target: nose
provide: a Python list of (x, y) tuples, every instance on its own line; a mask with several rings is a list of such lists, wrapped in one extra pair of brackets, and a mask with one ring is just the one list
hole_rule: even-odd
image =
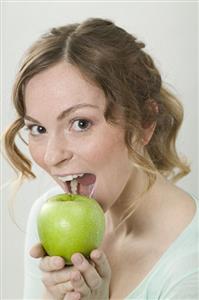
[(44, 157), (44, 161), (46, 165), (50, 167), (54, 166), (58, 166), (62, 162), (70, 160), (73, 156), (73, 152), (68, 148), (70, 148), (67, 142), (64, 138), (54, 134), (54, 135), (49, 138), (47, 144), (45, 151)]

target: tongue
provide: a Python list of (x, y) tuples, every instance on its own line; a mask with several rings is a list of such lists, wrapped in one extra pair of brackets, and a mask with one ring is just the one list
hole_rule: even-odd
[(86, 174), (82, 177), (78, 177), (77, 179), (78, 183), (86, 186), (93, 184), (94, 184), (96, 179), (95, 175), (91, 174)]

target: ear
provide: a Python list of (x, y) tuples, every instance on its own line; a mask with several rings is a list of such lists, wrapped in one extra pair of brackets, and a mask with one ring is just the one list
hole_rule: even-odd
[(143, 128), (143, 132), (142, 143), (144, 146), (148, 144), (150, 141), (153, 135), (154, 131), (156, 127), (156, 122), (153, 122), (151, 125), (146, 128)]
[(153, 135), (154, 131), (156, 127), (156, 117), (159, 112), (159, 108), (157, 103), (156, 101), (152, 99), (148, 99), (145, 103), (145, 108), (144, 106), (145, 114), (145, 118), (146, 118), (145, 122), (143, 122), (142, 126), (143, 130), (143, 134), (142, 141), (143, 145), (147, 145), (150, 141)]

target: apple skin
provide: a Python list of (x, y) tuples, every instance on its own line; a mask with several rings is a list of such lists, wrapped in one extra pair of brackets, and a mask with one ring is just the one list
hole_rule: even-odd
[(98, 248), (103, 239), (105, 228), (105, 221), (104, 212), (96, 200), (84, 196), (71, 194), (59, 194), (48, 199), (41, 208), (37, 220), (37, 227), (40, 240), (43, 247), (49, 256), (61, 256), (64, 258), (67, 265), (71, 265), (71, 256), (76, 252), (82, 253), (85, 257), (89, 257), (90, 252), (94, 249)]

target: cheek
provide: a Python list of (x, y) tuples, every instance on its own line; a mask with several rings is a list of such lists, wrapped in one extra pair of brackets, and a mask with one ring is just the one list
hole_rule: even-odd
[(113, 164), (118, 167), (118, 163), (119, 165), (121, 161), (122, 162), (124, 163), (124, 161), (128, 155), (127, 147), (126, 147), (123, 134), (119, 131), (108, 135), (104, 136), (103, 140), (99, 141), (98, 149), (96, 149), (97, 151), (97, 159), (98, 159), (107, 163), (108, 164)]
[(39, 165), (40, 167), (45, 168), (44, 159), (43, 160), (44, 156), (44, 149), (42, 149), (42, 147), (37, 146), (39, 145), (34, 145), (34, 143), (30, 142), (29, 143), (29, 151), (31, 155), (31, 156), (35, 163)]
[(95, 139), (92, 139), (85, 144), (84, 140), (81, 148), (81, 144), (79, 144), (79, 156), (81, 156), (85, 158), (92, 163), (93, 167), (99, 167), (100, 169), (107, 165), (107, 167), (110, 165), (111, 161), (114, 161), (114, 164), (117, 164), (118, 159), (122, 158), (121, 156), (125, 155), (126, 149), (125, 145), (122, 138), (118, 137), (117, 138), (117, 134), (109, 134), (109, 136), (106, 132), (106, 134), (98, 136), (98, 138), (96, 135)]
[(98, 187), (96, 191), (96, 196), (104, 207), (106, 206), (105, 199), (109, 199), (109, 204), (115, 201), (119, 196), (127, 182), (131, 173), (131, 166), (128, 154), (128, 150), (124, 141), (124, 135), (119, 132), (110, 134), (108, 135), (106, 131), (106, 134), (97, 140), (95, 144), (89, 144), (87, 150), (88, 148), (87, 156), (91, 166), (92, 166), (94, 172), (96, 172), (97, 178)]

